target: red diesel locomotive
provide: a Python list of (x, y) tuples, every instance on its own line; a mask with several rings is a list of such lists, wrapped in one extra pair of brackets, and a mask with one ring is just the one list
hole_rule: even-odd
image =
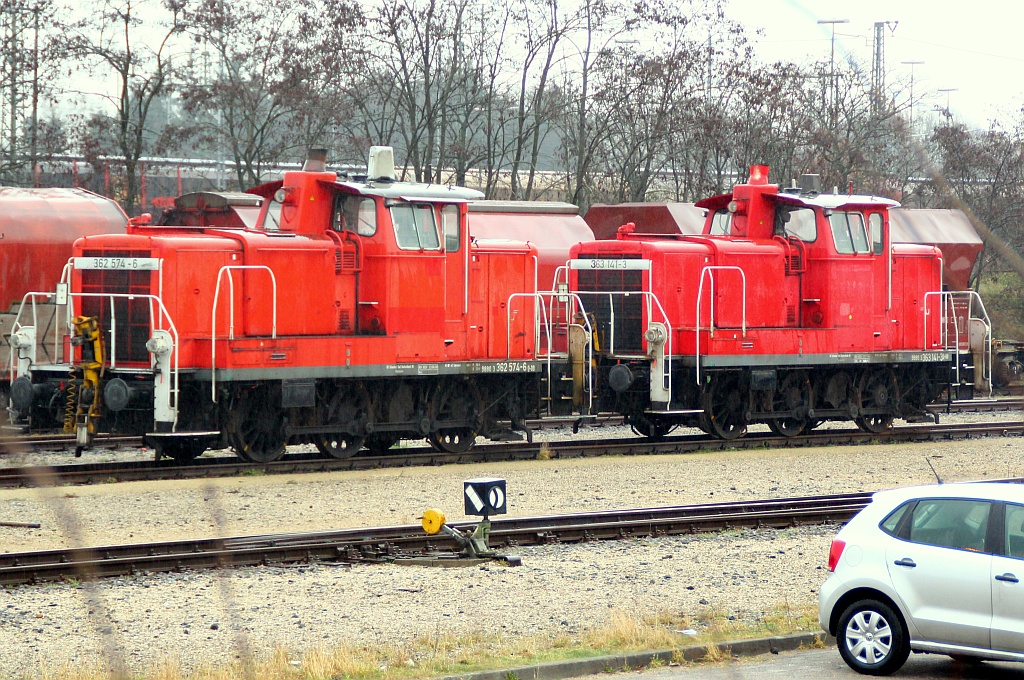
[(467, 229), (467, 203), (483, 195), (465, 188), (395, 182), (391, 148), (374, 147), (367, 177), (344, 178), (325, 170), (325, 152), (310, 158), (303, 169), (250, 192), (264, 197), (256, 225), (219, 226), (204, 218), (192, 226), (132, 225), (126, 234), (88, 236), (75, 243), (69, 278), (68, 329), (53, 342), (71, 358), (49, 364), (23, 361), (11, 388), (13, 408), (34, 425), (60, 423), (77, 434), (79, 447), (88, 446), (96, 430), (142, 434), (164, 455), (188, 461), (210, 446), (231, 445), (241, 458), (264, 463), (280, 457), (287, 442), (311, 442), (326, 455), (345, 458), (363, 446), (384, 450), (403, 437), (426, 437), (436, 448), (455, 452), (470, 447), (478, 435), (501, 439), (538, 414), (541, 362), (535, 354), (538, 329), (532, 302), (507, 309), (511, 295), (537, 291), (537, 248), (523, 241), (472, 239)]
[[(853, 420), (864, 430), (877, 432), (889, 427), (896, 416), (910, 421), (936, 417), (925, 408), (947, 389), (954, 394), (989, 374), (990, 327), (976, 293), (943, 292), (941, 251), (934, 247), (892, 242), (887, 211), (897, 203), (873, 196), (821, 194), (814, 186), (781, 191), (767, 180), (768, 167), (753, 165), (748, 183), (736, 185), (734, 192), (697, 203), (708, 211), (703, 235), (635, 233), (631, 224), (620, 228), (616, 239), (577, 244), (572, 250), (568, 279), (574, 313), (595, 336), (593, 359), (597, 409), (621, 412), (642, 435), (661, 436), (677, 425), (691, 425), (724, 439), (742, 436), (749, 423), (765, 423), (776, 433), (792, 437), (826, 420)], [(973, 371), (972, 340), (980, 366)]]

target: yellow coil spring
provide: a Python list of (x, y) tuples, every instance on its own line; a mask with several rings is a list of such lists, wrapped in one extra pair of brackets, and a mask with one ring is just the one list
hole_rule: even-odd
[(66, 393), (66, 405), (63, 423), (64, 433), (73, 433), (76, 428), (76, 419), (78, 406), (76, 377), (77, 369), (72, 366), (69, 372), (69, 378)]

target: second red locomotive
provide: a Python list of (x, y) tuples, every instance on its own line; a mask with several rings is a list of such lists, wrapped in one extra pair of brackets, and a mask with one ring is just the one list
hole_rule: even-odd
[(568, 277), (575, 307), (595, 337), (594, 360), (599, 409), (622, 412), (640, 434), (660, 436), (676, 425), (692, 425), (723, 439), (741, 436), (749, 423), (766, 423), (775, 433), (792, 437), (826, 420), (853, 420), (864, 430), (877, 432), (888, 428), (896, 417), (915, 420), (935, 417), (925, 408), (950, 387), (955, 391), (988, 374), (990, 359), (981, 351), (976, 372), (969, 348), (990, 346), (989, 325), (976, 294), (943, 291), (941, 254), (936, 247), (892, 243), (887, 212), (896, 202), (873, 196), (822, 194), (813, 186), (781, 191), (767, 179), (768, 167), (752, 166), (749, 180), (730, 193), (697, 203), (708, 211), (703, 235), (634, 233), (631, 224), (619, 229), (618, 239), (578, 244), (573, 248)]

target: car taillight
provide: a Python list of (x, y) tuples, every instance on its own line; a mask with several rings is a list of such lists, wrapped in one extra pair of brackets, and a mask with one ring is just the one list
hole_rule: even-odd
[(828, 567), (830, 572), (833, 572), (838, 564), (846, 545), (845, 541), (837, 539), (833, 539), (830, 549), (828, 560)]

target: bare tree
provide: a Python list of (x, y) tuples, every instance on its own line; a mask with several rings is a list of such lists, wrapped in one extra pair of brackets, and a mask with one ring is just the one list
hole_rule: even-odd
[(338, 99), (344, 76), (344, 37), (358, 21), (358, 8), (341, 0), (318, 3), (307, 0), (295, 1), (282, 11), (279, 4), (267, 0), (249, 1), (203, 0), (187, 16), (188, 29), (208, 57), (193, 66), (191, 84), (182, 90), (185, 109), (193, 114), (189, 131), (212, 149), (227, 148), (234, 166), (238, 189), (260, 182), (266, 166), (290, 155), (301, 155), (303, 147), (323, 143), (344, 110)]
[[(139, 191), (139, 161), (155, 138), (155, 132), (150, 127), (150, 113), (157, 98), (163, 94), (174, 68), (170, 54), (172, 39), (184, 30), (183, 13), (186, 0), (164, 0), (159, 4), (145, 0), (102, 0), (96, 11), (86, 18), (67, 26), (66, 43), (69, 53), (81, 59), (83, 68), (96, 72), (113, 72), (118, 82), (114, 94), (103, 92), (86, 93), (105, 99), (113, 110), (112, 114), (101, 112), (99, 116), (113, 125), (112, 143), (125, 168), (125, 191), (122, 202), (129, 215), (135, 213)], [(160, 9), (159, 18), (149, 21), (148, 8)], [(157, 39), (152, 42), (150, 30), (156, 33)]]
[(55, 9), (52, 0), (0, 0), (0, 114), (0, 176), (8, 183), (30, 183), (34, 181), (33, 171), (41, 150), (53, 150), (44, 143), (52, 140), (40, 133), (39, 114), (40, 99), (50, 93), (58, 71), (64, 60), (54, 36)]

